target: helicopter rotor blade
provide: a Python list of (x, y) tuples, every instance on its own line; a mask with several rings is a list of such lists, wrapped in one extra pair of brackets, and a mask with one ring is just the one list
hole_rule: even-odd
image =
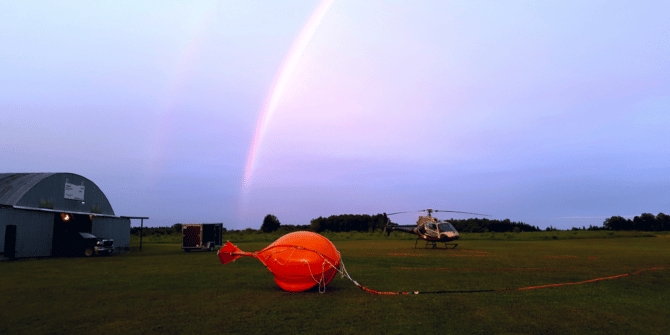
[(403, 212), (388, 213), (387, 215), (403, 214), (404, 213), (412, 213), (416, 211), (401, 211)]
[(491, 215), (476, 213), (467, 212), (457, 211), (439, 210), (432, 210), (435, 212), (447, 212), (456, 213), (469, 214), (476, 215), (487, 216), (491, 216)]
[(492, 215), (485, 214), (468, 212), (444, 210), (422, 209), (423, 210), (411, 211), (407, 211), (397, 212), (385, 214), (386, 215), (391, 215), (407, 213), (426, 212), (447, 212), (464, 214), (468, 214), (486, 216), (490, 216)]

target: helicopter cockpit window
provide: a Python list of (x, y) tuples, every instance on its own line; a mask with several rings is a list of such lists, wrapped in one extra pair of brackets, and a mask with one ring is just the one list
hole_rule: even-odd
[(437, 228), (435, 224), (433, 223), (431, 223), (427, 225), (428, 227), (428, 229), (432, 230), (436, 230)]
[(440, 231), (455, 231), (455, 229), (450, 223), (446, 222), (439, 225)]

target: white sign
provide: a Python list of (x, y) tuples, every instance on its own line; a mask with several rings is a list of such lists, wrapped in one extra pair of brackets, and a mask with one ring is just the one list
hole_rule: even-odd
[(78, 185), (70, 184), (66, 179), (64, 198), (69, 199), (84, 201), (84, 194), (85, 188), (82, 181), (82, 185)]

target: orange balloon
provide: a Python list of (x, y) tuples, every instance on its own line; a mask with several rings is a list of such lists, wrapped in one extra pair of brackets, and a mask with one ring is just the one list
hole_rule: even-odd
[(340, 266), (341, 258), (339, 253), (331, 241), (319, 234), (306, 231), (300, 231), (287, 234), (277, 240), (267, 247), (260, 251), (252, 253), (244, 252), (228, 241), (219, 251), (218, 255), (222, 264), (226, 264), (242, 256), (250, 256), (258, 259), (275, 275), (275, 281), (282, 289), (292, 292), (299, 292), (307, 290), (319, 284), (319, 289), (324, 288), (332, 279)]

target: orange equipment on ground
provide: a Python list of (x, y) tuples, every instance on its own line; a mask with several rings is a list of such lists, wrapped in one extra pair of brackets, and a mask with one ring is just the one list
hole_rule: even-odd
[(325, 290), (325, 286), (330, 282), (339, 269), (341, 262), (341, 256), (331, 241), (319, 234), (306, 231), (300, 231), (285, 235), (264, 249), (255, 253), (244, 252), (228, 241), (218, 252), (218, 256), (222, 264), (226, 264), (242, 256), (250, 256), (258, 259), (274, 274), (276, 283), (284, 290), (292, 292), (301, 292), (318, 285), (319, 290)]

